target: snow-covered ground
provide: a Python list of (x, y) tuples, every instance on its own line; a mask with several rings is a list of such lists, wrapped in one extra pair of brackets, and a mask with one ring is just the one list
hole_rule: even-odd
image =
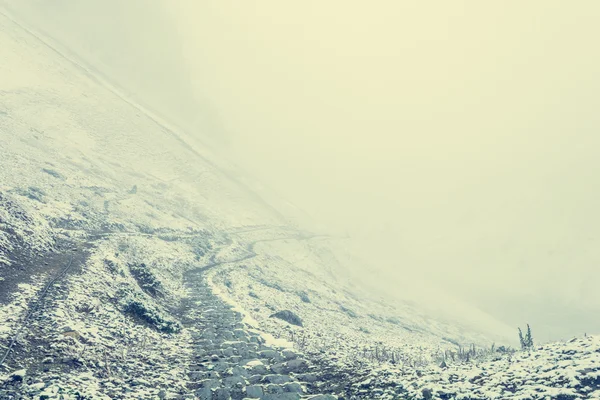
[(255, 397), (284, 399), (331, 393), (346, 398), (590, 398), (600, 381), (596, 377), (599, 343), (596, 338), (545, 346), (530, 353), (493, 353), (468, 363), (448, 361), (448, 368), (438, 368), (441, 355), (472, 344), (484, 348), (507, 339), (507, 328), (468, 305), (448, 302), (460, 311), (439, 316), (417, 302), (389, 295), (355, 280), (364, 263), (353, 256), (349, 239), (327, 235), (286, 216), (285, 201), (260, 196), (248, 188), (259, 186), (228, 163), (123, 94), (121, 90), (66, 49), (26, 27), (0, 9), (0, 289), (0, 316), (1, 398), (229, 398)]

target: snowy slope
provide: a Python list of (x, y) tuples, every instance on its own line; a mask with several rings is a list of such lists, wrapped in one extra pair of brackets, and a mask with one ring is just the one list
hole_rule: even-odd
[[(415, 299), (399, 299), (357, 279), (369, 269), (367, 260), (362, 261), (352, 254), (352, 243), (345, 239), (307, 230), (288, 219), (279, 200), (261, 197), (247, 187), (257, 185), (209, 150), (187, 141), (187, 136), (133, 100), (66, 49), (26, 27), (6, 13), (0, 12), (0, 129), (0, 284), (7, 299), (0, 298), (0, 334), (3, 348), (28, 318), (34, 300), (44, 298), (45, 284), (60, 270), (44, 264), (53, 253), (60, 258), (68, 249), (79, 255), (77, 270), (65, 271), (62, 297), (52, 294), (52, 326), (70, 328), (60, 334), (75, 332), (97, 348), (123, 347), (125, 340), (136, 341), (145, 334), (144, 328), (122, 313), (125, 302), (143, 298), (159, 319), (150, 335), (157, 349), (171, 360), (189, 360), (194, 351), (193, 330), (182, 323), (187, 314), (179, 306), (196, 289), (184, 278), (189, 271), (201, 271), (210, 288), (244, 315), (244, 324), (259, 329), (265, 338), (284, 339), (308, 354), (324, 354), (343, 365), (371, 363), (373, 351), (386, 350), (387, 360), (377, 357), (375, 363), (392, 361), (413, 368), (435, 362), (440, 352), (456, 349), (456, 344), (486, 346), (504, 340), (511, 330), (471, 306), (447, 300), (452, 309), (435, 312)], [(183, 362), (175, 368), (166, 362), (155, 372), (162, 385), (174, 385), (185, 378), (189, 368)], [(160, 289), (160, 297), (140, 283), (139, 269), (147, 268)], [(36, 327), (61, 352), (65, 347), (39, 318)], [(301, 318), (301, 328), (271, 316), (284, 309)], [(81, 363), (97, 363), (102, 350), (81, 352)], [(26, 248), (36, 265), (22, 263), (14, 254)], [(161, 329), (182, 325), (180, 335), (165, 334)], [(137, 351), (136, 367), (146, 372), (142, 351)], [(76, 377), (101, 385), (103, 377)], [(20, 363), (10, 358), (11, 369)], [(63, 381), (63, 385), (75, 385), (76, 381)], [(112, 362), (127, 360), (124, 354)], [(238, 316), (231, 314), (233, 327)]]
[[(172, 131), (144, 109), (118, 97), (119, 92), (69, 55), (65, 58), (58, 45), (43, 42), (5, 19), (2, 45), (3, 59), (11, 61), (2, 65), (2, 133), (7, 137), (2, 142), (5, 163), (3, 183), (7, 188), (41, 186), (42, 190), (50, 192), (46, 208), (61, 209), (67, 214), (60, 218), (81, 218), (81, 213), (73, 209), (73, 205), (85, 200), (98, 214), (108, 212), (108, 219), (118, 219), (120, 223), (170, 229), (205, 228), (227, 230), (239, 226), (285, 226), (289, 222), (259, 197), (243, 187), (222, 170), (228, 166), (221, 159), (216, 166), (216, 156), (205, 150), (187, 146), (184, 133)], [(337, 269), (333, 279), (342, 278), (345, 266), (314, 255), (317, 251), (298, 242), (296, 247), (287, 250), (282, 248), (266, 249), (282, 258), (284, 262), (295, 265), (298, 254), (305, 254), (310, 261), (302, 267), (320, 273), (323, 268)], [(65, 180), (56, 179), (42, 169), (56, 170)], [(8, 168), (12, 164), (19, 162), (28, 170)], [(138, 190), (135, 196), (127, 194), (135, 184)], [(243, 241), (255, 240), (251, 232), (244, 236)], [(104, 192), (102, 196), (95, 194), (99, 189)], [(11, 160), (18, 153), (20, 160)]]

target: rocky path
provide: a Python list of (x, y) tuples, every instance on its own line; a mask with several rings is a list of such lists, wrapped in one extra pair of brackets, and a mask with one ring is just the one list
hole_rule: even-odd
[(242, 322), (242, 315), (213, 294), (204, 277), (204, 268), (189, 271), (186, 277), (190, 294), (182, 306), (183, 316), (183, 323), (192, 333), (194, 349), (193, 363), (189, 371), (190, 386), (197, 398), (210, 400), (265, 399), (270, 400), (305, 399), (337, 399), (335, 396), (311, 393), (311, 389), (319, 378), (318, 371), (299, 353), (291, 349), (284, 349), (268, 346), (262, 336)]

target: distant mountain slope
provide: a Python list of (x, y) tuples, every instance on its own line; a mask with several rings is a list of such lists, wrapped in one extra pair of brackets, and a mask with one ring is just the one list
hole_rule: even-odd
[(208, 101), (193, 93), (185, 58), (177, 44), (180, 43), (177, 28), (170, 19), (167, 2), (157, 1), (132, 0), (123, 2), (118, 0), (77, 2), (61, 0), (49, 2), (34, 0), (15, 1), (3, 0), (0, 4), (38, 31), (60, 43), (63, 48), (77, 54), (80, 59), (95, 67), (116, 84), (129, 96), (138, 102), (169, 116), (171, 120), (194, 130), (206, 140), (222, 142), (227, 140), (216, 113)]

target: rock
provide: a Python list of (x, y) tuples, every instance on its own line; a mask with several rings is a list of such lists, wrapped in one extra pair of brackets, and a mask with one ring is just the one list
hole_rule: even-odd
[(44, 389), (45, 385), (45, 383), (41, 382), (36, 383), (28, 386), (33, 391), (40, 391)]
[(244, 329), (236, 329), (233, 331), (233, 335), (237, 338), (240, 339), (245, 339), (247, 336), (247, 334)]
[(279, 355), (277, 351), (273, 350), (263, 350), (258, 353), (258, 354), (261, 358), (270, 359), (276, 359), (278, 356)]
[(199, 399), (204, 400), (212, 400), (213, 398), (212, 393), (212, 389), (208, 387), (202, 387), (195, 392), (195, 394)]
[(257, 385), (252, 385), (247, 387), (246, 388), (246, 396), (252, 398), (262, 398), (263, 396), (263, 390), (261, 386)]
[(60, 330), (61, 333), (64, 333), (76, 331), (76, 330), (69, 325), (64, 325)]
[[(255, 365), (251, 367), (250, 368), (249, 370), (252, 375), (263, 375), (268, 373), (268, 369), (267, 368), (264, 364), (260, 363), (262, 364)], [(275, 371), (274, 371), (274, 372), (278, 373)]]
[(160, 398), (161, 400), (166, 398), (167, 396), (167, 392), (163, 389), (161, 389), (158, 393), (159, 400)]
[(262, 365), (264, 365), (262, 361), (255, 359), (253, 360), (247, 361), (245, 365), (247, 366), (245, 367), (251, 368), (255, 366)]
[(229, 368), (229, 363), (228, 363), (224, 361), (220, 361), (218, 362), (214, 362), (212, 365), (213, 369), (218, 372), (224, 372), (228, 370)]
[(226, 340), (230, 340), (234, 339), (234, 335), (233, 332), (229, 331), (224, 331), (222, 332), (221, 333), (221, 337)]
[(26, 375), (26, 369), (23, 369), (15, 371), (14, 372), (10, 374), (9, 379), (15, 382), (22, 382), (24, 379)]
[(318, 379), (317, 375), (313, 373), (307, 373), (303, 374), (298, 374), (297, 377), (300, 381), (309, 382), (309, 383), (316, 382)]
[(270, 384), (266, 386), (265, 391), (266, 394), (280, 394), (284, 393), (284, 391), (283, 387), (277, 384)]
[(270, 366), (271, 371), (272, 371), (276, 374), (284, 374), (286, 370), (286, 368), (284, 364), (282, 363), (277, 363)]
[(223, 381), (224, 385), (228, 387), (234, 387), (237, 385), (242, 387), (246, 385), (246, 381), (243, 377), (239, 376), (229, 376), (231, 377), (224, 378)]
[(63, 332), (61, 335), (65, 338), (71, 338), (78, 341), (82, 339), (82, 335), (79, 332), (75, 331), (70, 331), (66, 332)]
[(230, 375), (235, 376), (240, 376), (244, 377), (248, 376), (248, 371), (244, 368), (237, 365), (232, 368), (231, 368), (226, 372)]
[(283, 385), (284, 392), (285, 391), (286, 392), (303, 393), (303, 389), (301, 385), (299, 383), (295, 382), (289, 382)]
[(268, 394), (263, 397), (263, 400), (298, 400), (302, 398), (299, 393), (278, 393), (276, 394)]
[(299, 354), (294, 350), (292, 349), (283, 349), (281, 353), (283, 356), (285, 360), (290, 360), (298, 358)]
[(285, 321), (293, 325), (299, 326), (302, 327), (303, 323), (300, 317), (291, 311), (287, 310), (283, 310), (269, 316), (272, 318), (277, 318)]
[(262, 337), (258, 336), (251, 336), (250, 338), (250, 342), (255, 343), (261, 344), (264, 343), (264, 339)]
[(279, 375), (271, 374), (273, 375), (268, 375), (264, 376), (263, 381), (263, 382), (275, 384), (281, 384), (286, 383), (291, 381), (291, 378), (287, 375)]
[(229, 390), (225, 388), (219, 388), (215, 390), (213, 397), (214, 400), (230, 400), (231, 398)]
[(306, 360), (297, 358), (299, 359), (294, 359), (287, 362), (285, 364), (286, 371), (291, 372), (304, 372), (307, 368), (308, 370), (308, 363)]
[(425, 389), (422, 389), (422, 395), (423, 399), (427, 400), (431, 400), (433, 398), (433, 394), (431, 389), (427, 388), (423, 388)]
[(301, 399), (301, 395), (299, 393), (285, 392), (283, 393), (271, 394), (267, 394), (261, 399), (264, 400), (297, 400)]
[(199, 382), (200, 386), (200, 387), (207, 388), (217, 388), (221, 386), (220, 381), (217, 379), (209, 379)]

